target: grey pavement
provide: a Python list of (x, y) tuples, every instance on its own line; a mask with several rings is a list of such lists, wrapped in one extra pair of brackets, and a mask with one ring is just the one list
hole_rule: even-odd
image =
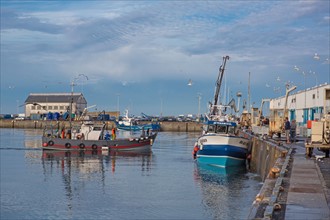
[[(293, 161), (290, 180), (290, 184), (287, 198), (285, 215), (285, 219), (289, 220), (292, 219), (307, 219), (305, 220), (313, 219), (317, 220), (322, 219), (330, 219), (329, 192), (329, 184), (327, 184), (330, 179), (324, 179), (324, 176), (329, 176), (329, 168), (326, 163), (330, 164), (328, 159), (323, 165), (321, 159), (319, 162), (317, 158), (306, 158), (305, 153), (305, 148), (302, 142), (298, 144), (289, 144), (285, 146), (295, 148), (295, 153), (292, 155)], [(321, 170), (318, 163), (321, 163)]]

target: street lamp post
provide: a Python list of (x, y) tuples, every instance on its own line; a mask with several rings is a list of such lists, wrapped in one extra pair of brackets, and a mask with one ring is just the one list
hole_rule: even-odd
[(238, 91), (236, 95), (238, 99), (237, 112), (236, 116), (240, 115), (239, 114), (240, 108), (240, 99), (242, 96), (242, 94), (239, 90), (239, 93)]
[[(305, 71), (302, 71), (302, 75), (304, 76), (304, 108), (306, 108), (306, 90), (307, 92), (306, 85), (306, 77), (307, 73), (306, 75)], [(294, 70), (298, 72), (299, 72), (300, 68), (296, 66), (294, 66)]]
[(197, 93), (198, 97), (198, 122), (200, 119), (200, 106), (201, 96), (202, 94), (201, 93)]
[(118, 114), (120, 114), (119, 111), (120, 111), (119, 108), (120, 94), (119, 93), (115, 94), (117, 95), (117, 110)]
[[(81, 76), (85, 78), (87, 81), (88, 79), (88, 77), (84, 74), (79, 74), (78, 77), (75, 78), (77, 79)], [(82, 80), (82, 92), (83, 94), (83, 89), (84, 83)]]

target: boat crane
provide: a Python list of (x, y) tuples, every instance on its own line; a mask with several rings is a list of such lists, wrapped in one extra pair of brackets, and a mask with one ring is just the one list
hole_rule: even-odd
[(263, 116), (263, 107), (265, 102), (270, 102), (270, 99), (266, 98), (267, 99), (262, 99), (258, 115), (258, 119), (256, 123), (257, 125), (261, 125), (260, 121), (262, 116)]
[(278, 137), (281, 137), (281, 132), (282, 134), (284, 119), (289, 116), (288, 115), (287, 107), (288, 97), (291, 92), (297, 88), (296, 86), (289, 88), (289, 86), (287, 86), (286, 91), (284, 107), (283, 111), (283, 115), (282, 117), (278, 114), (279, 112), (275, 110), (273, 113), (273, 117), (270, 118), (269, 131), (269, 136), (272, 137), (276, 133)]
[(79, 120), (84, 120), (85, 115), (86, 117), (87, 111), (87, 110), (91, 108), (96, 107), (96, 105), (94, 105), (84, 108), (83, 112), (82, 113), (79, 118)]
[(213, 104), (211, 104), (210, 113), (209, 115), (216, 115), (218, 110), (218, 106), (217, 108), (218, 103), (219, 95), (222, 81), (224, 73), (226, 62), (228, 59), (229, 61), (229, 57), (228, 55), (223, 57), (223, 63), (220, 67), (219, 70), (219, 74), (216, 83), (215, 93), (214, 98)]

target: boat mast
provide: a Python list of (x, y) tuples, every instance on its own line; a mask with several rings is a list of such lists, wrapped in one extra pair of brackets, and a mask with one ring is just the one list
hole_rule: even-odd
[[(225, 56), (224, 58), (223, 56), (223, 62), (219, 69), (219, 73), (218, 78), (216, 82), (216, 88), (214, 98), (213, 106), (216, 106), (218, 103), (218, 101), (220, 90), (221, 85), (224, 73), (226, 62), (228, 59), (229, 61), (229, 56)], [(214, 108), (211, 108), (211, 113), (214, 114), (216, 113), (216, 108), (212, 107)]]
[(72, 133), (72, 114), (73, 110), (72, 112), (73, 104), (73, 89), (75, 84), (74, 83), (74, 79), (71, 83), (71, 97), (70, 104), (69, 119), (70, 130)]
[(248, 85), (248, 113), (250, 113), (251, 109), (251, 102), (250, 104), (251, 100), (250, 87), (250, 73), (249, 71)]

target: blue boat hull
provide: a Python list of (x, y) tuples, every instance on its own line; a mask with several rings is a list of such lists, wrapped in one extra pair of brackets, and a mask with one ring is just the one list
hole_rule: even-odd
[[(214, 166), (225, 167), (241, 166), (245, 165), (245, 162), (248, 150), (246, 145), (240, 143), (247, 143), (246, 140), (239, 137), (229, 137), (209, 136), (205, 136), (201, 138), (208, 141), (198, 147), (200, 148), (197, 152), (197, 162), (200, 163), (212, 165)], [(208, 142), (212, 142), (213, 139), (218, 141), (214, 143), (205, 144)]]
[(229, 167), (244, 166), (245, 164), (245, 159), (236, 158), (227, 156), (215, 156), (201, 155), (197, 155), (197, 162), (203, 164), (207, 164), (212, 166), (225, 167)]
[(118, 129), (129, 131), (141, 131), (143, 128), (146, 132), (149, 129), (153, 131), (159, 131), (160, 129), (160, 125), (158, 124), (149, 124), (133, 125), (129, 126), (121, 124), (120, 124), (116, 122), (116, 125)]

